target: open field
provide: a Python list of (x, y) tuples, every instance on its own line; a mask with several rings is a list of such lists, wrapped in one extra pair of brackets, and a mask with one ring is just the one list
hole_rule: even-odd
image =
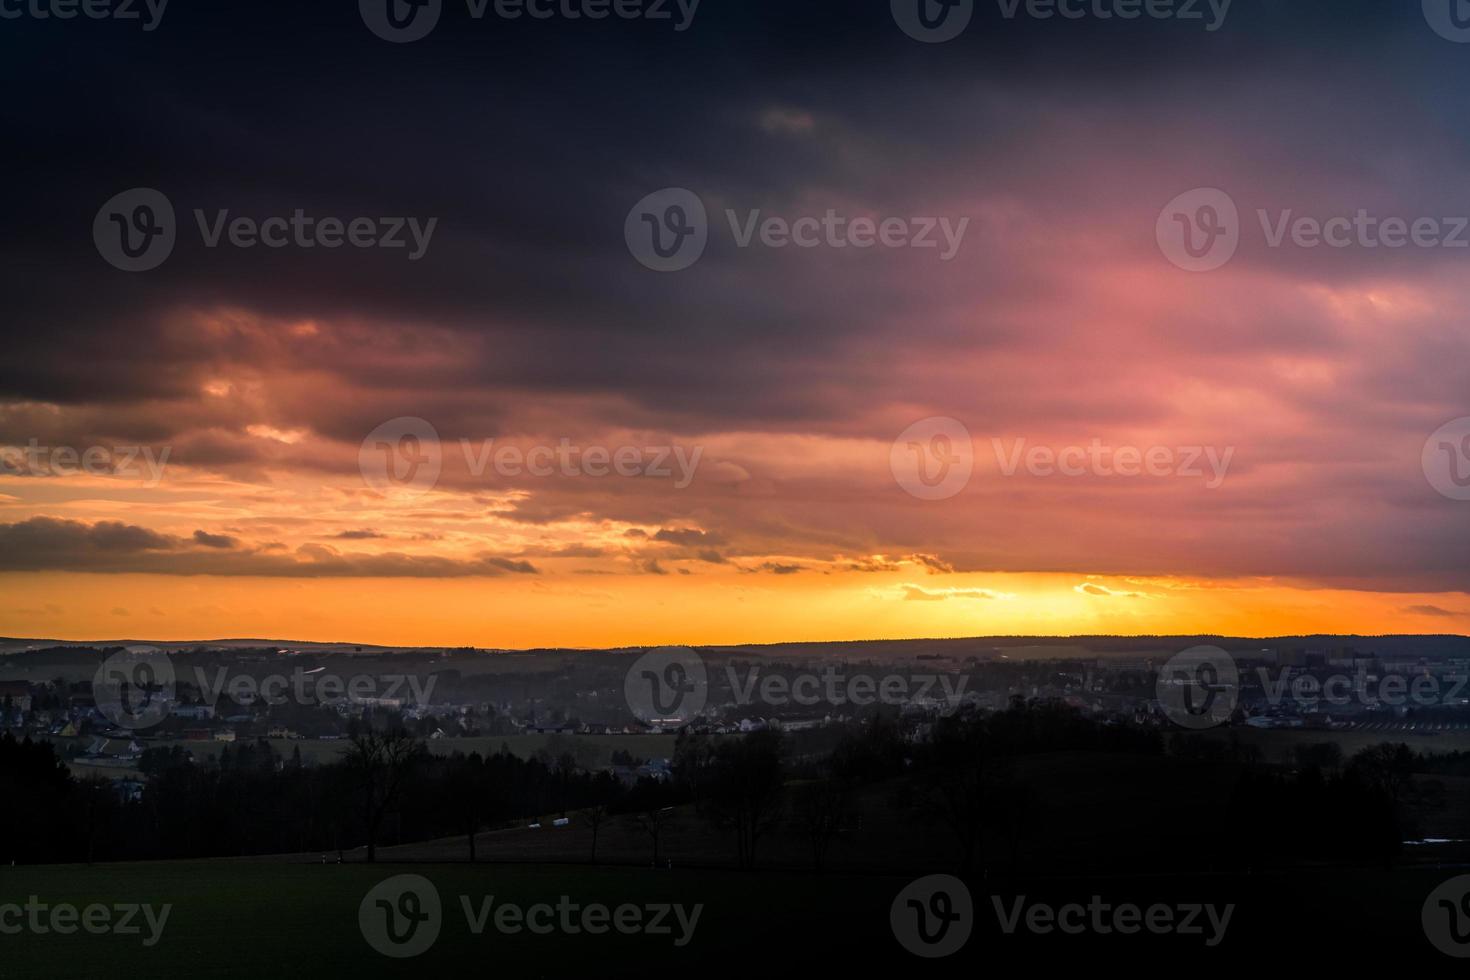
[[(1228, 846), (1246, 828), (1231, 821), (1231, 803), (1238, 771), (1234, 765), (1197, 765), (1175, 760), (1121, 754), (1063, 752), (1024, 757), (1016, 767), (1029, 803), (1014, 830), (991, 824), (982, 832), (979, 852), (991, 874), (1053, 876), (1084, 871), (1097, 874), (1156, 873), (1166, 870), (1227, 871), (1244, 862), (1255, 868), (1280, 867), (1278, 858)], [(942, 813), (918, 802), (925, 788), (902, 777), (865, 787), (851, 799), (851, 826), (833, 841), (825, 856), (825, 869), (836, 873), (897, 874), (917, 869), (958, 867), (962, 856), (957, 835)], [(593, 855), (593, 831), (580, 814), (571, 811), (567, 827), (552, 827), (553, 812), (541, 814), (541, 828), (530, 829), (530, 818), (475, 835), (477, 860), (521, 864), (587, 863)], [(728, 870), (737, 867), (733, 834), (715, 827), (692, 806), (677, 807), (658, 844), (662, 867)], [(1406, 813), (1406, 831), (1417, 837), (1470, 841), (1470, 779), (1435, 776), (1441, 793)], [(597, 831), (596, 854), (599, 864), (646, 868), (652, 862), (652, 842), (631, 815), (611, 816)], [(763, 867), (795, 872), (811, 872), (815, 859), (789, 802), (780, 819), (759, 841), (758, 857)], [(383, 860), (417, 863), (454, 863), (468, 860), (468, 839), (458, 834), (437, 840), (398, 844), (384, 837), (379, 853)], [(1404, 848), (1400, 863), (1470, 860), (1470, 848), (1460, 845)], [(335, 853), (260, 860), (336, 861)], [(363, 859), (363, 847), (345, 853), (347, 861)], [(1239, 820), (1266, 819), (1241, 814)]]
[[(0, 904), (76, 905), (148, 904), (161, 931), (137, 915), (138, 935), (40, 934), (27, 927), (0, 943), (0, 973), (7, 977), (110, 978), (129, 976), (206, 978), (436, 975), (466, 969), (508, 976), (759, 976), (828, 975), (862, 966), (866, 975), (965, 976), (1021, 963), (1082, 966), (1157, 960), (1247, 966), (1267, 956), (1276, 967), (1343, 964), (1381, 955), (1400, 966), (1447, 965), (1427, 944), (1420, 925), (1420, 909), (1430, 890), (1455, 872), (1443, 870), (1309, 872), (1288, 876), (1111, 877), (969, 882), (975, 910), (974, 932), (965, 947), (945, 961), (918, 960), (898, 947), (889, 924), (889, 907), (910, 876), (814, 876), (768, 872), (668, 872), (584, 867), (426, 864), (306, 865), (219, 861), (0, 869)], [(1015, 901), (1087, 904), (1096, 896), (1109, 903), (1207, 903), (1233, 906), (1222, 940), (1211, 949), (1202, 935), (1006, 933), (999, 918)], [(478, 936), (471, 925), (490, 895), (494, 905), (637, 906), (678, 903), (692, 931), (668, 915), (669, 934), (569, 933), (556, 924), (550, 934), (499, 932), (492, 917)], [(438, 929), (437, 939), (415, 960), (391, 959), (371, 949), (358, 915), (365, 904), (369, 932), (383, 914), (367, 896), (381, 881), (402, 874), (421, 875), (431, 883), (441, 911), (421, 905)], [(1371, 922), (1374, 928), (1357, 942), (1343, 941), (1343, 927)]]
[[(657, 873), (624, 869), (419, 865), (290, 865), (226, 862), (192, 862), (81, 867), (17, 868), (0, 871), (0, 904), (25, 901), (33, 894), (50, 904), (143, 903), (173, 906), (158, 943), (147, 949), (148, 926), (140, 936), (46, 935), (7, 936), (0, 948), (0, 973), (7, 977), (262, 977), (402, 976), (408, 965), (372, 951), (359, 927), (359, 909), (367, 892), (383, 879), (408, 872), (428, 876), (442, 901), (443, 930), (433, 947), (411, 965), (428, 976), (441, 969), (474, 964), (487, 973), (518, 976), (575, 975), (571, 970), (618, 976), (676, 971), (695, 974), (701, 962), (738, 962), (766, 923), (806, 933), (814, 903), (838, 893), (880, 925), (890, 896), (901, 884), (874, 878), (827, 883), (795, 876), (722, 873)], [(460, 899), (466, 895), (476, 910), (488, 895), (498, 904), (557, 903), (562, 895), (579, 904), (601, 903), (610, 907), (664, 903), (703, 904), (690, 943), (676, 947), (682, 929), (670, 915), (671, 935), (552, 935), (471, 933)], [(815, 966), (833, 939), (814, 931), (782, 957)]]

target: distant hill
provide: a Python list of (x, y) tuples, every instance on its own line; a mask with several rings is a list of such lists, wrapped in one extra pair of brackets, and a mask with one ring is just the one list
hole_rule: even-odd
[(442, 647), (400, 647), (344, 642), (321, 642), (282, 640), (261, 638), (235, 638), (185, 641), (172, 641), (129, 639), (91, 640), (80, 641), (49, 638), (12, 638), (0, 637), (0, 655), (33, 650), (61, 647), (83, 647), (97, 649), (132, 646), (152, 646), (169, 652), (202, 648), (218, 650), (241, 649), (286, 649), (324, 653), (390, 653), (445, 649)]
[[(1163, 656), (1197, 645), (1213, 645), (1234, 651), (1269, 649), (1334, 650), (1344, 648), (1390, 656), (1470, 657), (1470, 637), (1448, 634), (1366, 636), (1321, 634), (1272, 637), (1229, 637), (1214, 635), (1108, 636), (1008, 636), (724, 645), (700, 647), (714, 654), (777, 658), (900, 658), (922, 656), (1033, 659)], [(443, 646), (390, 646), (350, 642), (323, 642), (257, 638), (236, 638), (183, 641), (134, 640), (128, 639), (81, 641), (46, 638), (0, 638), (0, 656), (32, 650), (72, 647), (97, 649), (144, 645), (172, 652), (195, 649), (226, 650), (284, 649), (321, 654), (361, 653), (386, 655), (438, 652), (450, 649)], [(603, 650), (574, 650), (567, 648), (540, 648), (525, 651), (487, 650), (482, 652), (551, 654), (613, 652), (637, 648), (622, 647)]]

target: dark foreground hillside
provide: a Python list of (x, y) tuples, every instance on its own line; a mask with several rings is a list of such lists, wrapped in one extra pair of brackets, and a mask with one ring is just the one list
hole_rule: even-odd
[[(1303, 874), (1050, 878), (1022, 883), (970, 880), (975, 926), (961, 949), (944, 959), (922, 959), (901, 946), (890, 923), (890, 908), (908, 877), (485, 865), (298, 865), (211, 862), (15, 868), (0, 873), (0, 907), (39, 896), (50, 902), (172, 905), (162, 938), (151, 948), (145, 919), (139, 935), (25, 934), (0, 939), (0, 975), (7, 977), (110, 978), (124, 975), (169, 978), (441, 975), (462, 970), (521, 977), (826, 975), (851, 970), (909, 976), (967, 976), (1023, 965), (1102, 969), (1149, 963), (1197, 969), (1334, 968), (1386, 957), (1407, 968), (1451, 963), (1428, 945), (1420, 921), (1420, 905), (1447, 873), (1428, 869), (1337, 871)], [(365, 937), (359, 911), (378, 883), (405, 873), (430, 881), (440, 903), (435, 941), (412, 961), (378, 954)], [(493, 910), (507, 903), (556, 907), (683, 905), (692, 931), (669, 913), (657, 934), (501, 932), (494, 927)], [(1188, 934), (1030, 932), (1024, 924), (1007, 934), (1005, 920), (1038, 904), (1086, 906), (1099, 900), (1111, 910), (1132, 903), (1142, 910), (1166, 902)], [(491, 914), (479, 936), (470, 927), (491, 895)], [(1347, 922), (1373, 923), (1371, 931), (1344, 932)]]

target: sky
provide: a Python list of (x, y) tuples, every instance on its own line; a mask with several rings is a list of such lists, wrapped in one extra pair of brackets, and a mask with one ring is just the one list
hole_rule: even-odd
[[(1465, 632), (1470, 618), (1470, 335), (1465, 322), (1470, 225), (1470, 43), (1435, 5), (1299, 0), (1196, 4), (1203, 18), (1103, 16), (1128, 2), (1071, 3), (1071, 18), (991, 0), (952, 39), (918, 38), (903, 2), (708, 0), (655, 16), (569, 19), (582, 0), (514, 20), (448, 0), (427, 36), (398, 44), (356, 3), (221, 2), (167, 7), (155, 20), (0, 18), (6, 157), (0, 244), (0, 635), (78, 639), (253, 637), (504, 647), (758, 642), (999, 634)], [(142, 261), (120, 252), (123, 232), (149, 244)]]

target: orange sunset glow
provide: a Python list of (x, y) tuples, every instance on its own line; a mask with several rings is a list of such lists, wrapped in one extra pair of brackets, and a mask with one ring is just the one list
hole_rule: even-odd
[[(956, 46), (883, 46), (887, 76), (777, 69), (759, 85), (737, 87), (727, 40), (672, 52), (700, 70), (655, 113), (574, 103), (564, 110), (625, 148), (598, 168), (537, 138), (547, 124), (533, 104), (491, 102), (469, 77), (379, 63), (380, 98), (332, 108), (355, 141), (350, 152), (289, 98), (271, 144), (234, 160), (259, 172), (245, 187), (172, 159), (143, 187), (101, 176), (54, 207), (86, 236), (29, 244), (8, 297), (20, 330), (0, 358), (0, 634), (73, 639), (251, 636), (506, 647), (1011, 634), (1141, 633), (1462, 632), (1470, 618), (1466, 581), (1470, 392), (1464, 314), (1470, 295), (1453, 240), (1463, 168), (1431, 101), (1367, 86), (1356, 100), (1287, 65), (1267, 83), (1230, 58), (1212, 61), (1206, 85), (1177, 85), (1169, 49), (1112, 88), (1055, 52), (1042, 72), (986, 34), (994, 55), (979, 66)], [(108, 236), (144, 231), (173, 212), (168, 254), (130, 258)], [(419, 122), (425, 104), (478, 122), (453, 131)], [(620, 63), (630, 90), (666, 74), (635, 58)], [(251, 124), (197, 119), (199, 143)], [(1421, 217), (1411, 243), (1392, 246), (1394, 227)], [(1458, 53), (1442, 43), (1421, 55), (1436, 63)]]
[[(853, 401), (854, 415), (819, 426), (737, 418), (720, 425), (675, 402), (676, 430), (636, 393), (538, 394), (506, 382), (457, 381), (463, 362), (487, 356), (488, 342), (401, 325), (269, 320), (241, 311), (169, 319), (163, 337), (209, 336), (212, 344), (165, 390), (123, 407), (19, 401), (3, 407), (8, 430), (39, 434), (7, 446), (0, 508), (7, 566), (0, 632), (21, 636), (197, 638), (239, 636), (507, 647), (759, 642), (995, 634), (1452, 632), (1470, 607), (1448, 579), (1375, 550), (1384, 492), (1426, 530), (1456, 507), (1424, 480), (1415, 433), (1386, 427), (1367, 442), (1330, 405), (1358, 364), (1301, 354), (1276, 356), (1228, 381), (1201, 367), (1171, 374), (1122, 354), (1119, 332), (1132, 331), (1138, 352), (1189, 298), (1173, 270), (1140, 260), (1127, 297), (1101, 274), (1092, 319), (1116, 324), (1105, 335), (1069, 326), (1070, 343), (1039, 360), (1031, 351), (985, 351), (975, 338), (953, 341), (966, 356), (929, 363), (930, 350), (894, 350), (878, 375), (860, 350), (850, 370), (888, 395)], [(1347, 343), (1368, 317), (1432, 339), (1432, 311), (1453, 300), (1450, 290), (1383, 286), (1357, 293), (1262, 281), (1252, 292), (1310, 311)], [(933, 470), (932, 446), (895, 445), (904, 429), (936, 417), (993, 421), (993, 430), (970, 424), (965, 485), (938, 500), (907, 493), (906, 457)], [(379, 389), (373, 382), (399, 371), (416, 390)], [(164, 428), (169, 438), (146, 444), (129, 435)], [(401, 435), (426, 421), (432, 431), (406, 444)], [(996, 315), (977, 302), (975, 324)]]

